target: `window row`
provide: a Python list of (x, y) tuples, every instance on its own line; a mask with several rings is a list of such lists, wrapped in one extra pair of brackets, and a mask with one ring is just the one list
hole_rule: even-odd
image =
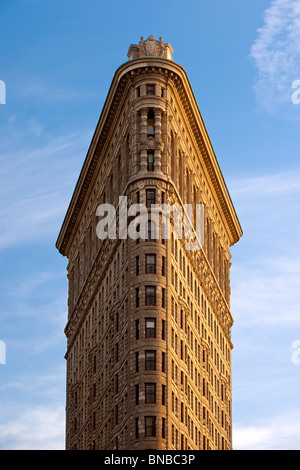
[[(146, 254), (145, 257), (145, 273), (156, 274), (157, 274), (157, 255), (155, 254)], [(166, 276), (166, 260), (165, 256), (162, 256), (161, 261), (160, 271), (162, 276)], [(140, 256), (136, 256), (136, 275), (139, 275), (141, 271), (140, 267), (141, 263)]]
[[(160, 357), (161, 359), (159, 363), (159, 356), (157, 351), (155, 350), (147, 350), (143, 353), (145, 354), (144, 363), (144, 369), (145, 371), (154, 370), (160, 370), (161, 372), (165, 372), (166, 370), (166, 354), (165, 352), (161, 352), (161, 356)], [(135, 353), (135, 366), (136, 372), (139, 372), (141, 366), (140, 353), (139, 351)]]
[[(144, 386), (144, 403), (152, 404), (156, 404), (158, 399), (157, 394), (157, 384), (155, 383), (145, 383)], [(166, 385), (162, 384), (164, 385), (161, 385), (161, 390), (160, 403), (165, 406), (166, 404)], [(135, 388), (136, 398), (136, 405), (140, 405), (140, 384), (136, 384)]]
[[(157, 432), (158, 424), (156, 416), (145, 416), (144, 419), (144, 433), (142, 433), (140, 428), (141, 426), (140, 421), (141, 423), (141, 418), (136, 418), (135, 421), (135, 435), (136, 439), (143, 437), (155, 437), (157, 436)], [(161, 418), (161, 433), (160, 437), (164, 439), (166, 438), (166, 420), (165, 418)]]
[[(147, 338), (156, 338), (157, 336), (157, 323), (156, 318), (146, 318), (145, 320), (145, 324), (144, 337)], [(166, 338), (166, 324), (165, 320), (162, 320), (161, 327), (161, 339), (165, 340)], [(140, 339), (140, 321), (138, 318), (135, 323), (136, 327), (136, 339)]]
[[(146, 95), (157, 95), (157, 90), (160, 88), (160, 95), (161, 97), (165, 97), (165, 88), (161, 86), (161, 87), (159, 87), (155, 84), (146, 84)], [(141, 88), (139, 85), (136, 89), (136, 96), (139, 97), (141, 96)]]
[[(145, 286), (145, 305), (148, 306), (156, 306), (157, 304), (157, 287), (155, 286)], [(165, 309), (166, 303), (166, 290), (165, 288), (161, 288), (161, 307)], [(140, 307), (141, 301), (140, 303), (140, 298), (141, 288), (137, 286), (135, 297), (136, 308)]]

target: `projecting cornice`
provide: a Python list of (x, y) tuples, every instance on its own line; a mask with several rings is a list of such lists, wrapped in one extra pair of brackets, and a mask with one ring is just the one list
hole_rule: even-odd
[(185, 70), (173, 60), (162, 57), (139, 57), (135, 59), (131, 57), (131, 59), (117, 69), (114, 76), (86, 157), (58, 238), (56, 245), (61, 254), (67, 256), (70, 244), (81, 213), (85, 205), (91, 184), (96, 168), (102, 157), (102, 150), (110, 133), (111, 127), (127, 87), (138, 73), (152, 73), (161, 74), (175, 85), (203, 160), (203, 166), (219, 203), (229, 231), (231, 245), (235, 244), (242, 235), (242, 230), (222, 174), (203, 120)]

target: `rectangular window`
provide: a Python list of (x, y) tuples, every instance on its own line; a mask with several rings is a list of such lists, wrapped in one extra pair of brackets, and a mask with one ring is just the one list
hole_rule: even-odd
[(139, 437), (139, 418), (135, 418), (135, 436), (137, 440)]
[(166, 422), (165, 418), (162, 418), (162, 438), (165, 439), (166, 437), (166, 427), (165, 422)]
[(136, 308), (139, 307), (139, 288), (136, 288)]
[(155, 85), (153, 84), (148, 84), (147, 87), (147, 95), (155, 95)]
[(148, 137), (154, 137), (155, 131), (155, 115), (153, 110), (149, 110), (147, 116), (147, 133)]
[(154, 383), (145, 383), (145, 403), (156, 403), (156, 384)]
[(135, 401), (137, 406), (139, 403), (139, 384), (136, 384), (135, 388), (136, 394), (136, 399)]
[(165, 407), (166, 403), (166, 386), (164, 385), (162, 385), (162, 405), (164, 405)]
[(166, 352), (162, 352), (162, 372), (165, 372), (166, 368), (165, 363), (166, 365), (165, 356), (166, 358), (165, 353)]
[(145, 351), (145, 370), (156, 370), (156, 351), (152, 350), (149, 350)]
[(166, 294), (165, 292), (165, 288), (162, 288), (162, 308), (165, 308), (165, 298)]
[(162, 276), (166, 276), (166, 260), (165, 256), (162, 256)]
[(152, 338), (156, 337), (156, 319), (154, 318), (146, 318), (145, 327), (145, 337), (148, 338), (152, 337)]
[(156, 240), (157, 233), (156, 232), (156, 225), (154, 220), (148, 220), (147, 227), (147, 239), (150, 240)]
[(116, 405), (115, 410), (115, 423), (117, 426), (118, 422), (118, 405)]
[(180, 419), (183, 424), (184, 422), (184, 405), (181, 401), (181, 408)]
[(147, 189), (146, 192), (146, 206), (147, 208), (151, 208), (151, 205), (154, 204), (155, 204), (155, 189)]
[(162, 340), (165, 340), (166, 339), (165, 324), (166, 323), (165, 320), (162, 320)]
[(146, 416), (145, 419), (145, 436), (148, 437), (155, 437), (156, 435), (156, 417), (154, 416)]
[(148, 151), (147, 154), (147, 170), (150, 171), (154, 171), (154, 152), (152, 151)]
[(136, 352), (135, 354), (135, 358), (136, 372), (139, 372), (139, 352)]
[(120, 344), (116, 343), (116, 357), (115, 355), (116, 359), (116, 362), (118, 362), (119, 358), (119, 345)]
[(145, 289), (146, 305), (156, 305), (156, 287), (154, 286), (146, 286)]
[(139, 320), (136, 320), (135, 324), (136, 322), (136, 340), (140, 339), (139, 338)]
[(136, 256), (136, 275), (139, 275), (139, 264), (140, 266), (139, 256)]
[(146, 257), (146, 273), (156, 273), (156, 255), (154, 254), (147, 254)]

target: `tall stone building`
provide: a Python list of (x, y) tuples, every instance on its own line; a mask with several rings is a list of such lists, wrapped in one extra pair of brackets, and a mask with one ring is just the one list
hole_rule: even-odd
[[(144, 449), (175, 450), (232, 449), (232, 425), (231, 330), (233, 319), (230, 310), (230, 247), (240, 239), (242, 231), (187, 76), (183, 68), (172, 60), (172, 46), (150, 37), (129, 48), (129, 60), (118, 68), (113, 79), (57, 241), (57, 248), (68, 260), (68, 320), (65, 330), (67, 341), (66, 449), (140, 450)], [(139, 238), (130, 237), (119, 230), (122, 215), (119, 206), (120, 196), (127, 197), (128, 225), (137, 222), (128, 210), (136, 203), (146, 206), (149, 211), (152, 204), (203, 205), (204, 242), (200, 249), (187, 249), (186, 239), (174, 232), (174, 216), (170, 216), (170, 236), (162, 237), (163, 221), (162, 212), (158, 216), (158, 228), (151, 219)], [(116, 207), (115, 218), (110, 223), (112, 236), (100, 237), (97, 228), (101, 219), (99, 209), (106, 202)]]

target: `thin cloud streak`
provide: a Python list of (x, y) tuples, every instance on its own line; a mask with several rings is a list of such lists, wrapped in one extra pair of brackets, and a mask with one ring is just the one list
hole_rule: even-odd
[(296, 191), (300, 191), (300, 172), (296, 171), (287, 171), (273, 174), (269, 174), (244, 178), (243, 177), (232, 182), (232, 187), (230, 192), (236, 199), (242, 197), (243, 194), (250, 193), (252, 197), (258, 198), (264, 195), (268, 195), (275, 196)]
[(299, 450), (300, 420), (300, 410), (296, 410), (292, 413), (282, 414), (271, 419), (263, 420), (258, 424), (246, 426), (238, 423), (235, 424), (233, 431), (233, 446), (234, 450)]
[(87, 141), (87, 135), (72, 134), (53, 139), (38, 148), (27, 148), (15, 153), (12, 149), (9, 153), (2, 150), (0, 178), (1, 182), (0, 194), (3, 202), (0, 208), (1, 225), (0, 230), (0, 249), (18, 244), (40, 240), (55, 236), (67, 207), (80, 167), (79, 163), (82, 159), (83, 150)]
[[(0, 429), (0, 450), (63, 450), (65, 439), (65, 408), (64, 404), (65, 382), (65, 364), (53, 368), (46, 373), (25, 374), (24, 376), (18, 375), (0, 386), (0, 390), (4, 397), (4, 392), (9, 392), (6, 397), (2, 402)], [(22, 396), (22, 400), (16, 401), (15, 397), (21, 392)]]
[(274, 325), (281, 326), (300, 327), (300, 299), (299, 295), (300, 287), (300, 259), (274, 259), (268, 260), (261, 257), (257, 259), (256, 266), (235, 265), (232, 269), (232, 282), (233, 286), (232, 301), (232, 309), (238, 316), (239, 325), (246, 323), (248, 327), (258, 325), (262, 328), (263, 326)]
[(291, 106), (291, 97), (292, 93), (291, 88), (293, 80), (300, 79), (300, 7), (299, 0), (274, 0), (271, 5), (265, 12), (264, 25), (257, 30), (257, 37), (251, 48), (250, 56), (253, 60), (257, 70), (257, 79), (255, 85), (255, 89), (258, 101), (263, 108), (272, 113), (278, 105), (287, 104)]
[(10, 418), (4, 424), (0, 424), (0, 439), (1, 445), (0, 449), (5, 450), (64, 450), (65, 413), (64, 406), (53, 406), (15, 406), (14, 411), (11, 410)]

